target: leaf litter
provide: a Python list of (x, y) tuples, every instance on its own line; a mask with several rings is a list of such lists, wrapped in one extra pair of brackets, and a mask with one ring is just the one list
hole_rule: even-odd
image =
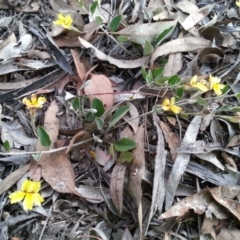
[[(0, 101), (1, 105), (0, 122), (1, 133), (0, 152), (0, 174), (1, 212), (0, 232), (2, 239), (24, 238), (29, 239), (76, 239), (80, 237), (86, 239), (238, 239), (240, 230), (239, 185), (240, 174), (238, 170), (240, 153), (239, 142), (240, 102), (239, 72), (238, 34), (239, 2), (221, 1), (214, 3), (203, 1), (175, 1), (124, 2), (120, 4), (109, 1), (58, 1), (38, 2), (27, 1), (0, 3), (0, 73)], [(11, 205), (8, 196), (20, 188), (25, 179), (41, 182), (41, 194), (45, 200), (41, 206), (34, 206), (34, 211), (24, 212), (21, 201)], [(23, 97), (29, 97), (36, 93), (36, 102), (26, 108), (22, 102)], [(40, 107), (36, 104), (43, 96), (47, 101)], [(59, 25), (54, 24), (61, 12), (58, 20)]]

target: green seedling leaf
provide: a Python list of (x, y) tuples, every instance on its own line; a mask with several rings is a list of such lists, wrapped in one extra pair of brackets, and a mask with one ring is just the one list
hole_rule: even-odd
[(3, 147), (8, 151), (10, 151), (11, 147), (10, 148), (10, 144), (8, 140), (7, 140), (3, 143)]
[(118, 158), (118, 161), (122, 163), (128, 162), (129, 163), (134, 159), (134, 155), (130, 152), (128, 151), (124, 151), (126, 152), (121, 152)]
[(80, 107), (80, 100), (77, 96), (76, 98), (74, 98), (71, 102), (73, 108), (76, 112)]
[(98, 6), (98, 1), (96, 1), (91, 5), (90, 10), (92, 15), (93, 15), (95, 11)]
[(98, 16), (95, 18), (95, 22), (98, 23), (96, 24), (100, 26), (103, 22), (102, 18)]
[(175, 75), (171, 77), (168, 79), (168, 85), (171, 86), (177, 85), (180, 81), (181, 80), (179, 76), (177, 75)]
[(122, 106), (120, 109), (116, 110), (112, 117), (111, 121), (110, 119), (108, 130), (109, 129), (114, 126), (115, 126), (116, 123), (122, 119), (129, 110), (129, 106)]
[(131, 139), (127, 138), (124, 138), (119, 141), (113, 143), (114, 147), (115, 150), (119, 152), (125, 152), (131, 150), (137, 146), (136, 142)]
[(93, 113), (93, 115), (92, 113), (93, 117), (100, 117), (104, 112), (104, 106), (102, 102), (102, 101), (97, 98), (94, 98), (91, 103), (91, 107), (92, 109), (96, 109), (97, 111), (97, 113)]
[(143, 54), (144, 56), (148, 55), (152, 53), (154, 49), (150, 42), (148, 41), (146, 41), (144, 47)]
[(103, 119), (99, 117), (96, 117), (95, 120), (96, 125), (98, 130), (102, 132), (103, 131), (103, 127), (104, 123)]
[(175, 91), (176, 101), (177, 101), (182, 97), (184, 92), (184, 88), (182, 86), (181, 88), (177, 88), (176, 93)]
[(161, 67), (154, 69), (152, 72), (153, 78), (156, 80), (160, 78), (161, 77), (162, 77), (164, 69), (163, 67)]
[(223, 94), (227, 93), (229, 89), (228, 85), (226, 85), (222, 90), (222, 94)]
[(79, 7), (82, 8), (84, 7), (84, 2), (83, 1), (79, 1)]
[(166, 29), (158, 35), (153, 44), (154, 48), (155, 47), (161, 44), (162, 41), (168, 37), (168, 35), (171, 35), (175, 27), (176, 26), (172, 26), (170, 27), (167, 29)]
[(51, 146), (51, 142), (50, 138), (48, 134), (43, 127), (39, 126), (37, 128), (38, 137), (42, 146), (49, 147)]
[(201, 97), (200, 96), (197, 100), (197, 103), (201, 105), (206, 105), (207, 101), (206, 103), (206, 100)]
[(128, 37), (122, 36), (118, 36), (117, 39), (119, 43), (123, 43), (128, 41), (130, 39)]
[(145, 80), (146, 80), (147, 74), (147, 73), (146, 69), (142, 67), (141, 70), (142, 75)]
[(152, 70), (151, 72), (150, 68), (146, 77), (146, 81), (148, 85), (149, 84), (153, 82)]
[(121, 15), (117, 15), (119, 16), (114, 17), (111, 22), (109, 27), (111, 32), (114, 32), (118, 29), (121, 22)]

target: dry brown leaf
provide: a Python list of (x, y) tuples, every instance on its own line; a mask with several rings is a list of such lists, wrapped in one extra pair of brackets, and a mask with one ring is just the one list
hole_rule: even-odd
[[(56, 116), (57, 113), (59, 109), (57, 104), (56, 101), (52, 101), (45, 114), (44, 123), (44, 128), (48, 134), (51, 140), (51, 144), (50, 148), (54, 148), (54, 145), (57, 140), (58, 136), (59, 126), (59, 120)], [(42, 146), (39, 140), (38, 141), (36, 145), (36, 150), (39, 151), (49, 150), (49, 148), (47, 147)], [(41, 160), (42, 159), (38, 160), (41, 161)]]
[(176, 149), (178, 149), (179, 148), (181, 143), (179, 138), (176, 133), (172, 132), (170, 127), (165, 123), (159, 120), (159, 123), (164, 134), (165, 140), (168, 144), (173, 161), (175, 161), (175, 160), (177, 156)]
[[(73, 146), (73, 144), (79, 142), (84, 141), (91, 138), (91, 136), (89, 132), (85, 130), (82, 130), (80, 131), (76, 134), (74, 136), (71, 140), (68, 147), (66, 151), (67, 154), (72, 150)], [(90, 143), (88, 142), (76, 147), (76, 148), (85, 149), (89, 149)]]
[(188, 52), (195, 51), (198, 49), (199, 49), (210, 46), (210, 41), (203, 38), (197, 37), (185, 37), (187, 38), (178, 39), (170, 41), (156, 48), (151, 57), (150, 64), (152, 66), (157, 58), (161, 56), (171, 54), (169, 53), (184, 52)]
[(80, 85), (81, 87), (83, 83), (85, 78), (86, 73), (88, 72), (90, 68), (90, 66), (89, 62), (87, 67), (87, 63), (85, 60), (84, 62), (79, 58), (79, 54), (76, 49), (72, 49), (70, 50), (73, 57), (74, 63), (76, 67), (77, 72), (80, 79), (80, 83), (79, 81), (77, 89), (79, 89)]
[(51, 187), (56, 191), (62, 193), (70, 193), (74, 194), (79, 195), (75, 190), (75, 177), (73, 169), (67, 155), (62, 151), (61, 152), (57, 152), (49, 154), (43, 154), (39, 163), (42, 167), (42, 176), (46, 182), (48, 182)]
[(182, 24), (182, 25), (185, 30), (189, 30), (191, 28), (196, 24), (207, 16), (211, 11), (215, 5), (216, 4), (209, 4), (200, 9), (196, 12), (191, 13), (185, 20)]
[(79, 40), (82, 45), (86, 48), (91, 48), (95, 50), (95, 56), (99, 59), (105, 61), (110, 61), (108, 62), (115, 65), (119, 67), (117, 68), (129, 69), (147, 66), (147, 65), (149, 61), (149, 56), (133, 60), (128, 60), (116, 59), (109, 56), (105, 54), (99, 50), (90, 43), (79, 37)]
[[(182, 68), (183, 64), (182, 57), (182, 53), (173, 53), (169, 55), (168, 61), (164, 68), (163, 76), (172, 76), (178, 73)], [(182, 38), (182, 34), (180, 34), (178, 38)]]
[(232, 200), (239, 194), (240, 190), (240, 186), (224, 186), (222, 187), (215, 188), (209, 189), (209, 190), (214, 199), (220, 204), (226, 208), (235, 216), (240, 220), (240, 204), (238, 200)]
[(219, 240), (236, 240), (240, 239), (240, 231), (238, 230), (225, 229), (221, 229), (221, 231), (217, 237), (216, 239)]
[(191, 209), (193, 209), (195, 213), (199, 214), (203, 214), (206, 210), (209, 204), (212, 200), (212, 199), (211, 195), (207, 189), (205, 189), (201, 191), (201, 192), (185, 198), (183, 199), (172, 207), (166, 212), (160, 215), (159, 218), (160, 219), (165, 219), (173, 217), (178, 217), (182, 216), (186, 213)]
[(24, 175), (29, 169), (30, 167), (30, 163), (22, 167), (8, 175), (5, 179), (0, 182), (0, 195), (11, 187), (16, 183), (17, 183), (19, 179), (21, 179)]
[[(166, 192), (165, 205), (166, 209), (169, 209), (172, 205), (176, 191), (178, 185), (182, 176), (186, 169), (190, 159), (190, 154), (184, 153), (178, 153), (175, 161), (170, 173), (166, 187)], [(192, 121), (188, 127), (180, 147), (183, 146), (188, 146), (188, 145), (196, 142), (196, 137), (197, 137), (201, 122), (202, 118), (201, 116), (195, 116), (192, 120)]]
[(110, 109), (113, 106), (114, 102), (113, 90), (111, 82), (105, 75), (101, 75), (91, 74), (91, 81), (84, 89), (85, 94), (89, 94), (89, 100), (91, 101), (95, 98), (97, 98), (101, 100), (103, 102), (105, 109), (106, 110)]
[(231, 166), (237, 171), (238, 171), (238, 168), (235, 162), (231, 156), (230, 156), (226, 153), (222, 152), (221, 155), (225, 161), (225, 162)]
[(97, 146), (95, 150), (96, 158), (96, 160), (100, 165), (105, 166), (105, 165), (109, 160), (111, 157), (109, 154), (99, 148), (99, 146)]
[(127, 190), (133, 201), (138, 213), (138, 217), (140, 229), (141, 234), (142, 232), (142, 207), (141, 203), (142, 195), (142, 185), (141, 187), (142, 179), (144, 174), (145, 166), (145, 159), (144, 144), (144, 140), (145, 124), (142, 124), (135, 135), (134, 140), (137, 144), (137, 147), (133, 150), (134, 158), (130, 166), (129, 177), (127, 186)]
[(240, 145), (240, 133), (239, 135), (235, 135), (230, 141), (227, 146), (228, 147), (234, 147)]
[(220, 221), (217, 219), (215, 219), (207, 218), (206, 215), (205, 215), (203, 223), (201, 229), (201, 234), (211, 234), (212, 238), (215, 240), (216, 240), (216, 236), (215, 227), (219, 225)]
[(110, 185), (110, 195), (115, 206), (120, 214), (122, 213), (123, 201), (124, 180), (125, 177), (126, 167), (127, 166), (120, 163), (117, 163), (114, 167), (112, 173), (111, 172)]

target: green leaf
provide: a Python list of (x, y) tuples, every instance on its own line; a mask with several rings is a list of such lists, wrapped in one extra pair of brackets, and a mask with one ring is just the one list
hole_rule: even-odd
[(226, 86), (222, 89), (222, 94), (228, 93), (227, 92), (229, 89), (228, 85), (224, 85)]
[(154, 80), (156, 80), (161, 77), (162, 77), (162, 76), (164, 69), (163, 67), (158, 67), (160, 68), (155, 68), (152, 72), (152, 73)]
[(182, 86), (181, 88), (177, 88), (175, 92), (176, 97), (176, 101), (180, 99), (183, 95), (184, 91), (184, 89)]
[(122, 36), (118, 36), (117, 39), (119, 43), (123, 43), (128, 41), (130, 39), (128, 37)]
[(149, 41), (146, 41), (144, 46), (143, 55), (145, 56), (151, 54), (153, 51), (154, 50), (153, 47)]
[(146, 69), (142, 67), (141, 70), (142, 75), (145, 80), (146, 80), (147, 74), (147, 73)]
[(11, 147), (10, 148), (10, 144), (8, 140), (7, 140), (3, 143), (3, 147), (8, 151), (10, 151)]
[(42, 146), (49, 147), (51, 146), (51, 142), (50, 138), (48, 134), (43, 127), (39, 126), (37, 128), (38, 137)]
[(206, 100), (201, 97), (200, 96), (197, 100), (197, 103), (201, 105), (206, 105), (207, 101), (206, 103)]
[(102, 18), (99, 16), (98, 15), (95, 19), (95, 22), (98, 23), (96, 24), (100, 26), (103, 22)]
[(134, 155), (130, 152), (126, 151), (125, 152), (121, 152), (118, 158), (118, 161), (122, 163), (129, 162), (129, 163), (134, 159)]
[(176, 26), (172, 26), (170, 27), (167, 29), (166, 29), (158, 35), (154, 42), (153, 46), (157, 46), (160, 45), (163, 40), (168, 37), (168, 34), (169, 36), (171, 32), (175, 27)]
[(84, 7), (84, 2), (83, 1), (79, 1), (79, 7), (82, 8)]
[(99, 117), (97, 117), (94, 119), (98, 130), (102, 132), (104, 123), (103, 119)]
[(76, 112), (80, 107), (80, 100), (77, 96), (76, 98), (74, 98), (71, 102), (73, 108)]
[(93, 15), (95, 11), (98, 6), (98, 1), (96, 1), (91, 5), (90, 10), (92, 15)]
[(180, 81), (181, 80), (179, 76), (178, 75), (174, 75), (168, 79), (168, 85), (171, 86), (177, 85)]
[(92, 109), (96, 109), (97, 111), (97, 113), (92, 113), (93, 117), (100, 117), (104, 112), (104, 106), (102, 102), (102, 101), (97, 98), (94, 98), (91, 103), (91, 107)]
[(152, 72), (149, 68), (148, 73), (146, 77), (146, 81), (148, 85), (149, 84), (153, 82), (153, 79)]
[(111, 32), (114, 32), (118, 29), (121, 22), (121, 15), (117, 15), (119, 16), (114, 17), (111, 22), (109, 27)]
[(129, 106), (122, 106), (120, 109), (116, 110), (112, 117), (112, 118), (109, 123), (108, 129), (109, 129), (114, 126), (115, 126), (118, 121), (120, 121), (129, 110)]
[(124, 138), (119, 141), (113, 143), (114, 147), (115, 150), (119, 152), (125, 152), (130, 150), (136, 147), (137, 146), (136, 142), (131, 139), (127, 138)]

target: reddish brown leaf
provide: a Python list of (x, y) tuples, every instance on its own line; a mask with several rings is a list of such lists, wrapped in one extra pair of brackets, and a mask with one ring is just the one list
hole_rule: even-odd
[(90, 80), (91, 80), (90, 84), (85, 87), (84, 90), (86, 94), (89, 94), (89, 100), (91, 101), (95, 98), (96, 98), (100, 99), (103, 103), (105, 107), (106, 110), (112, 107), (114, 102), (114, 99), (112, 86), (111, 82), (105, 75), (101, 75), (91, 74), (91, 76)]

